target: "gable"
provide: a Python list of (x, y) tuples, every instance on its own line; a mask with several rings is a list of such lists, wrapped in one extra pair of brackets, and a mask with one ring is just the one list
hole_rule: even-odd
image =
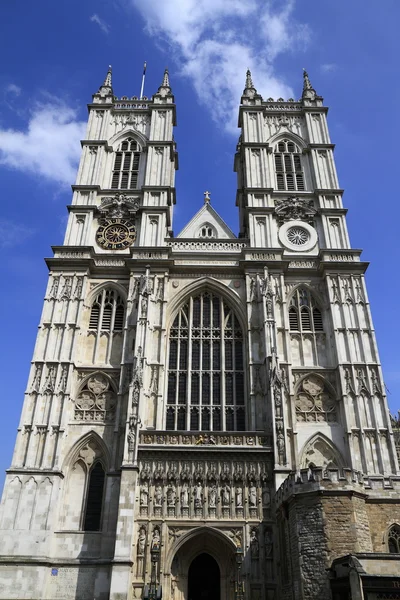
[(178, 235), (177, 238), (190, 238), (219, 239), (231, 239), (237, 237), (226, 224), (222, 218), (218, 214), (207, 201), (203, 206), (194, 216)]

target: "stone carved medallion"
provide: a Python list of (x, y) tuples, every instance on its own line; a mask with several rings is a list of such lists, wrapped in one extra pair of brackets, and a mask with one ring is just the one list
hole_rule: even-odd
[(75, 420), (92, 421), (111, 421), (114, 417), (116, 402), (116, 394), (112, 389), (109, 380), (102, 374), (96, 373), (89, 378), (80, 392), (75, 402)]
[(297, 421), (310, 422), (332, 422), (336, 421), (336, 402), (327, 388), (324, 381), (316, 375), (309, 375), (302, 380), (296, 394), (295, 401)]

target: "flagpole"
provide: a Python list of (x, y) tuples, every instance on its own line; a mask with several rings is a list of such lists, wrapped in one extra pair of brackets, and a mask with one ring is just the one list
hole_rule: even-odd
[(144, 86), (146, 70), (147, 64), (145, 60), (144, 65), (142, 79), (141, 89), (140, 94), (140, 99), (142, 99), (143, 98)]

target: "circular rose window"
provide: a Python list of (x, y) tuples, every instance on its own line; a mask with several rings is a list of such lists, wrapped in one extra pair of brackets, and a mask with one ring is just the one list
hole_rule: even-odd
[(317, 233), (315, 229), (307, 223), (300, 221), (290, 221), (283, 224), (280, 228), (278, 234), (279, 240), (283, 246), (290, 250), (300, 252), (307, 252), (313, 249), (317, 242)]
[(307, 243), (310, 237), (309, 233), (304, 228), (300, 227), (291, 227), (287, 232), (287, 238), (293, 245), (301, 246)]

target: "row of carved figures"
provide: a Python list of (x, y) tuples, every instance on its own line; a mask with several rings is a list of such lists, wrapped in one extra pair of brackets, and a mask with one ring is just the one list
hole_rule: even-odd
[[(223, 507), (229, 507), (233, 502), (237, 508), (243, 508), (247, 501), (249, 508), (257, 508), (258, 494), (256, 485), (252, 481), (247, 489), (242, 486), (234, 486), (233, 488), (227, 484), (218, 486), (214, 482), (207, 487), (207, 495), (201, 481), (199, 481), (190, 487), (188, 483), (184, 483), (181, 487), (179, 495), (180, 504), (182, 508), (188, 508), (192, 500), (195, 508), (201, 508), (208, 498), (208, 508), (216, 508), (217, 503), (221, 503)], [(165, 501), (168, 507), (174, 507), (178, 501), (178, 495), (177, 486), (170, 484), (164, 492), (163, 485), (159, 484), (154, 486), (153, 500), (154, 506), (160, 507)], [(149, 486), (145, 483), (141, 485), (140, 494), (140, 507), (146, 507), (149, 505), (150, 497)], [(265, 486), (262, 490), (262, 504), (266, 507), (270, 505), (270, 492), (269, 488)]]

